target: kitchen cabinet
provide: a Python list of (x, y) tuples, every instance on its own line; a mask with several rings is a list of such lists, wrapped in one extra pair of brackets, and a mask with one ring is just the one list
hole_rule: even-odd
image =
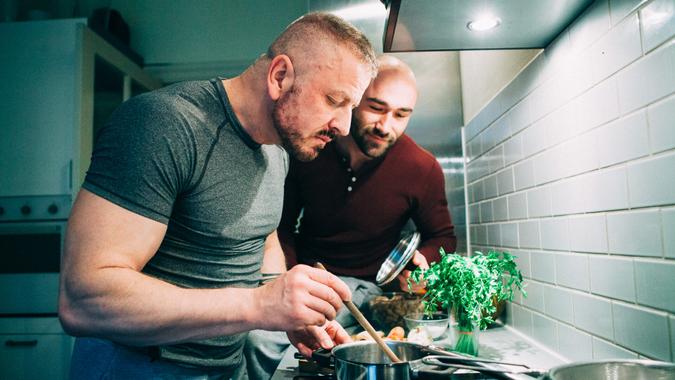
[[(13, 265), (6, 265), (0, 272), (0, 294), (7, 303), (1, 303), (0, 332), (0, 379), (66, 379), (74, 340), (64, 333), (57, 318), (58, 266), (63, 244), (63, 233), (72, 202), (83, 180), (89, 164), (94, 140), (97, 132), (117, 106), (132, 96), (161, 86), (160, 82), (151, 77), (140, 67), (87, 27), (85, 18), (41, 21), (0, 23), (0, 80), (3, 98), (0, 104), (0, 226), (0, 257), (22, 257)], [(41, 259), (31, 264), (30, 260), (24, 260), (26, 251)], [(38, 236), (48, 238), (51, 244), (37, 244)], [(34, 235), (31, 245), (25, 240), (25, 235)], [(47, 260), (56, 264), (45, 268)]]
[(48, 318), (0, 318), (0, 378), (5, 379), (67, 379), (71, 352), (72, 352), (73, 339), (63, 332), (56, 317)]
[(3, 100), (0, 104), (0, 160), (3, 164), (0, 180), (0, 197), (74, 195), (80, 186), (89, 163), (95, 133), (117, 105), (135, 94), (159, 87), (161, 83), (150, 76), (137, 65), (86, 26), (86, 19), (64, 19), (43, 21), (0, 23), (0, 81), (3, 85)]

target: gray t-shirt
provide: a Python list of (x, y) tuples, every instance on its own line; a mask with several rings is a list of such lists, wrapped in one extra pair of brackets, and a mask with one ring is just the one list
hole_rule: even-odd
[[(231, 108), (227, 95), (220, 80), (181, 83), (132, 98), (115, 111), (98, 136), (83, 188), (133, 212), (168, 225), (166, 234), (158, 251), (143, 269), (146, 274), (186, 288), (256, 287), (258, 283), (264, 240), (277, 226), (281, 217), (284, 180), (288, 170), (288, 154), (278, 145), (258, 145), (245, 133)], [(232, 368), (240, 364), (245, 333), (201, 341), (160, 347), (160, 357), (189, 365)]]

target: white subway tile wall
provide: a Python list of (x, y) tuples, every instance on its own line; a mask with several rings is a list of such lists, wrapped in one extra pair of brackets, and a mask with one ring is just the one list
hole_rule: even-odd
[(539, 281), (546, 282), (555, 283), (555, 256), (553, 253), (542, 251), (532, 251), (530, 255), (531, 267), (531, 278)]
[(468, 123), (466, 129), (470, 199), (472, 242), (483, 250), (496, 249), (513, 252), (527, 282), (528, 298), (517, 296), (508, 309), (507, 323), (572, 360), (643, 357), (673, 361), (675, 353), (675, 10), (674, 0), (597, 0)]
[(656, 47), (671, 37), (675, 32), (675, 24), (672, 20), (672, 15), (674, 10), (674, 6), (672, 0), (655, 0), (640, 10), (640, 17), (643, 22), (643, 35), (645, 47), (645, 51), (649, 51)]
[(667, 100), (654, 104), (648, 108), (648, 119), (650, 136), (651, 152), (656, 153), (675, 148), (675, 134), (673, 130), (675, 123), (675, 97), (671, 96)]
[(571, 324), (573, 323), (573, 315), (572, 292), (569, 290), (561, 287), (545, 286), (545, 291), (544, 296), (545, 300), (545, 313), (550, 316), (561, 321)]
[(537, 313), (533, 313), (532, 323), (533, 321), (532, 329), (533, 337), (548, 347), (553, 349), (557, 349), (557, 326), (556, 322), (552, 319), (541, 314)]
[(593, 359), (597, 360), (610, 359), (638, 359), (638, 355), (635, 353), (628, 350), (622, 348), (599, 338), (593, 337)]
[(649, 309), (623, 303), (615, 302), (612, 304), (613, 312), (615, 342), (623, 346), (631, 348), (641, 354), (661, 360), (670, 360), (670, 352), (668, 318), (666, 313), (653, 311)]
[(613, 339), (613, 328), (611, 314), (611, 302), (599, 297), (591, 296), (581, 293), (575, 293), (573, 296), (574, 324), (579, 328), (594, 335), (609, 339)]
[(664, 245), (665, 257), (670, 258), (675, 258), (675, 208), (666, 208), (662, 210), (662, 218), (664, 237)]
[(559, 322), (557, 327), (558, 335), (558, 352), (573, 361), (587, 361), (592, 359), (592, 336), (573, 327)]
[(634, 264), (632, 259), (601, 255), (589, 256), (590, 264), (590, 274), (591, 292), (598, 295), (614, 298), (634, 303), (636, 299), (635, 292)]

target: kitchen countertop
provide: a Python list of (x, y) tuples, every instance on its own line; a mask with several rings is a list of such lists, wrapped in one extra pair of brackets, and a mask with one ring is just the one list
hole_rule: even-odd
[[(565, 358), (518, 332), (509, 326), (500, 326), (480, 332), (479, 341), (479, 357), (484, 358), (524, 364), (533, 369), (542, 370), (547, 370), (551, 368), (568, 362)], [(272, 380), (292, 379), (298, 375), (297, 368), (298, 360), (294, 358), (295, 348), (291, 347), (284, 356), (279, 366), (273, 375)], [(442, 346), (444, 341), (436, 341), (435, 345)]]

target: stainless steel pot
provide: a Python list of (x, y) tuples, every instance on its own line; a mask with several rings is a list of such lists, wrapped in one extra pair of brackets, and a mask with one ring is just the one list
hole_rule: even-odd
[(389, 341), (385, 342), (403, 362), (393, 363), (374, 342), (366, 341), (361, 341), (337, 346), (331, 351), (334, 359), (336, 379), (341, 380), (408, 380), (418, 378), (421, 374), (430, 375), (448, 376), (457, 369), (449, 368), (435, 371), (434, 367), (423, 363), (423, 358), (429, 356), (429, 352), (422, 346), (417, 344), (408, 342)]
[(579, 363), (574, 363), (553, 368), (542, 378), (546, 380), (575, 380), (579, 379), (594, 380), (675, 380), (675, 364), (663, 362), (644, 360), (608, 360), (604, 361), (599, 361)]

